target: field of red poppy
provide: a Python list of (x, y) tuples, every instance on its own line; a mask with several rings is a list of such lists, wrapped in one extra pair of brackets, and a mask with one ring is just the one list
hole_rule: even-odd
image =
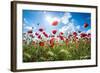
[[(23, 33), (23, 38), (26, 38), (24, 39), (23, 40), (23, 62), (35, 62), (50, 61), (57, 61), (72, 60), (79, 60), (90, 59), (91, 57), (91, 33), (84, 33), (80, 31), (71, 33), (72, 34), (68, 34), (66, 37), (63, 32), (57, 32), (57, 30), (53, 30), (51, 31), (52, 35), (48, 35), (44, 30), (45, 29), (40, 28), (39, 31), (41, 33), (36, 32), (33, 34), (32, 30), (30, 30), (26, 33)], [(86, 25), (83, 27), (87, 27)]]

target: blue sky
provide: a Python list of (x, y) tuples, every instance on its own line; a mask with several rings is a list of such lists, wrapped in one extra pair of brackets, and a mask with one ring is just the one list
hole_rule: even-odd
[[(44, 11), (28, 10), (23, 10), (23, 32), (27, 32), (27, 31), (32, 28), (31, 27), (35, 28), (33, 30), (34, 32), (38, 32), (38, 29), (42, 27), (47, 33), (51, 33), (52, 30), (55, 29), (60, 32), (60, 31), (65, 33), (67, 32), (71, 32), (75, 31), (77, 32), (78, 30), (83, 31), (85, 32), (90, 31), (91, 27), (91, 15), (90, 13), (86, 13), (72, 12), (62, 12), (58, 11), (60, 12), (52, 11)], [(56, 20), (58, 21), (58, 25), (57, 26), (53, 26), (52, 23), (54, 21)], [(87, 23), (89, 26), (86, 28), (84, 28), (84, 23)]]

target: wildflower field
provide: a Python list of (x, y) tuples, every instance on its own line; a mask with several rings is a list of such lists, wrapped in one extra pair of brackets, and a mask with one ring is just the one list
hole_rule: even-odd
[[(83, 19), (79, 21), (78, 19), (80, 19), (82, 15), (82, 14), (76, 13), (68, 13), (62, 12), (62, 17), (61, 15), (58, 15), (61, 14), (61, 12), (41, 12), (42, 14), (39, 19), (38, 15), (39, 17), (38, 11), (33, 11), (33, 19), (32, 17), (31, 19), (32, 15), (31, 13), (30, 15), (30, 11), (25, 10), (24, 15), (23, 23), (26, 25), (23, 25), (23, 44), (23, 62), (35, 62), (52, 61), (56, 61), (73, 60), (78, 60), (91, 59), (91, 32), (88, 31), (91, 29), (90, 24), (90, 20), (85, 20), (90, 17), (90, 14), (85, 14), (83, 13)], [(49, 17), (45, 18), (50, 22), (47, 22), (42, 19), (44, 14), (45, 15), (48, 14), (48, 13), (54, 15), (54, 17)], [(77, 26), (76, 23), (72, 20), (76, 18), (73, 18), (72, 15), (74, 16), (74, 14), (78, 14), (76, 15), (80, 17), (76, 20), (74, 21), (78, 21)], [(27, 22), (26, 19), (28, 19), (27, 18), (31, 20), (35, 21), (31, 23), (40, 22), (36, 24), (30, 24), (28, 20)], [(81, 23), (81, 21), (86, 21), (85, 23)], [(28, 26), (31, 26), (26, 28), (28, 29), (25, 29), (27, 25)], [(57, 14), (53, 14), (53, 13), (57, 13)], [(60, 16), (60, 18), (58, 17)], [(27, 16), (26, 15), (27, 13)], [(29, 14), (29, 17), (28, 15)], [(43, 21), (45, 22), (42, 22)], [(84, 31), (86, 32), (83, 32)]]

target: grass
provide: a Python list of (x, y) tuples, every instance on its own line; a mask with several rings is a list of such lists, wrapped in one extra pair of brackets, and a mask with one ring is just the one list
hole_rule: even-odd
[[(86, 40), (84, 39), (80, 39), (77, 43), (72, 41), (73, 42), (69, 42), (67, 46), (65, 42), (64, 42), (60, 45), (55, 43), (53, 47), (50, 47), (50, 45), (46, 43), (45, 42), (45, 46), (39, 46), (39, 43), (38, 43), (34, 45), (31, 44), (31, 43), (27, 45), (28, 44), (23, 44), (23, 62), (36, 62), (51, 61), (57, 61), (72, 60), (79, 60), (90, 59), (91, 57), (91, 43), (89, 42), (90, 43), (86, 42)], [(79, 44), (78, 45), (78, 46), (75, 45)]]

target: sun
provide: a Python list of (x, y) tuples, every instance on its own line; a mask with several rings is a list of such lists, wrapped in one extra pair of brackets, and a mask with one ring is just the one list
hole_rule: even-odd
[(59, 24), (60, 20), (60, 19), (56, 17), (46, 16), (46, 21), (47, 19), (48, 23), (54, 26), (57, 26)]
[(46, 21), (51, 24), (53, 21), (54, 20), (52, 16), (48, 15), (46, 15)]

